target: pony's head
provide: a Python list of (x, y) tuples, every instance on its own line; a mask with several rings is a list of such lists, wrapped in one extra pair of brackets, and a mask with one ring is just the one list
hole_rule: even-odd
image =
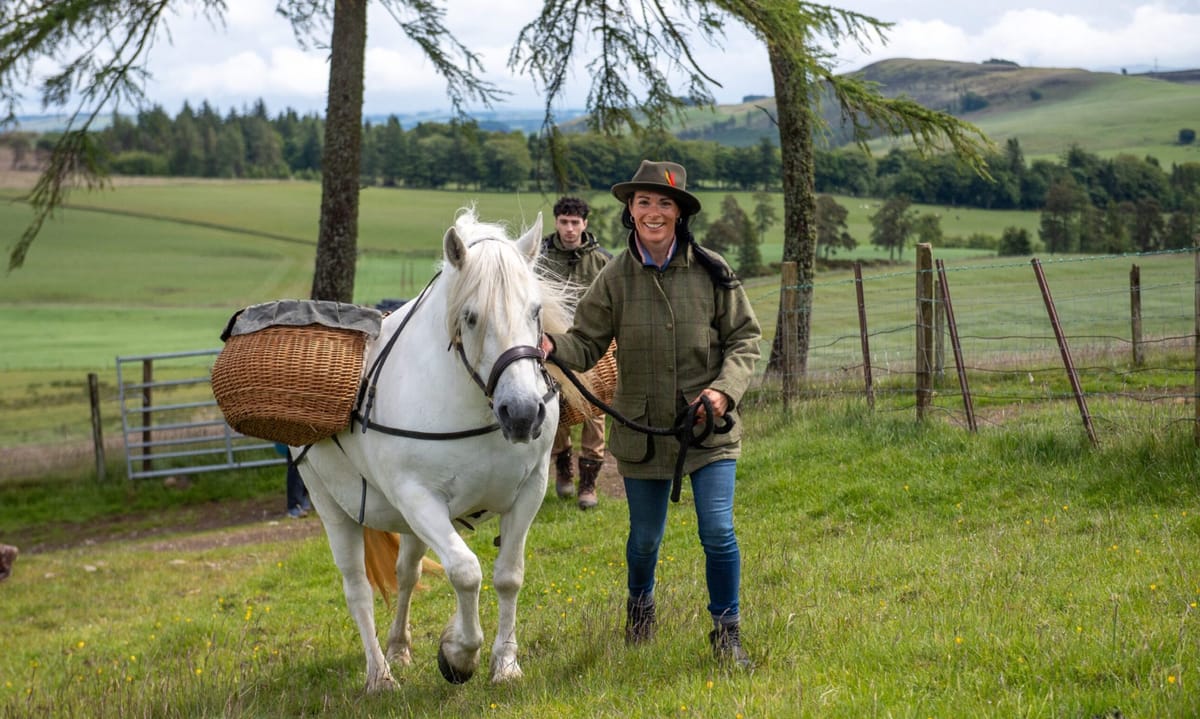
[[(443, 237), (444, 258), (442, 271), (448, 282), (446, 309), (447, 330), (452, 343), (458, 343), (465, 362), (488, 395), (504, 436), (515, 443), (538, 438), (546, 427), (548, 402), (554, 399), (551, 384), (542, 367), (540, 353), (535, 353), (543, 330), (562, 331), (569, 316), (563, 291), (542, 280), (533, 269), (541, 242), (542, 220), (540, 213), (532, 226), (514, 242), (501, 225), (479, 221), (473, 208), (465, 208)], [(552, 418), (556, 424), (557, 407)]]

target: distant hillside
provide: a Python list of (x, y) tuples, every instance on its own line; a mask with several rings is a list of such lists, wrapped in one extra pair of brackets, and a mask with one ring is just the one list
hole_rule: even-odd
[[(932, 109), (948, 112), (975, 124), (1001, 145), (1008, 137), (1018, 137), (1027, 155), (1057, 154), (1072, 143), (1101, 154), (1127, 152), (1170, 160), (1185, 156), (1200, 162), (1200, 148), (1180, 148), (1176, 143), (1179, 129), (1200, 127), (1200, 70), (1125, 75), (1064, 68), (1027, 68), (1003, 61), (968, 63), (935, 60), (891, 59), (871, 64), (854, 74), (874, 84), (887, 97), (907, 96)], [(749, 103), (689, 110), (675, 133), (684, 139), (706, 139), (729, 145), (752, 145), (764, 136), (776, 140), (773, 97)], [(838, 147), (849, 141), (832, 102), (822, 103), (830, 130), (826, 143)]]
[[(1200, 144), (1180, 146), (1177, 141), (1180, 129), (1200, 130), (1200, 69), (1124, 74), (1065, 68), (1031, 68), (1000, 60), (976, 63), (915, 59), (891, 59), (870, 64), (854, 74), (876, 85), (885, 97), (907, 96), (930, 108), (948, 112), (976, 125), (1001, 146), (1007, 138), (1017, 137), (1028, 159), (1058, 155), (1073, 143), (1104, 157), (1122, 153), (1155, 157), (1163, 163), (1200, 160)], [(777, 143), (774, 98), (764, 97), (749, 102), (708, 108), (688, 108), (674, 127), (679, 138), (709, 140), (732, 146), (750, 146), (766, 137)], [(538, 132), (542, 127), (543, 110), (500, 107), (472, 114), (484, 130)], [(826, 98), (822, 105), (830, 131), (819, 141), (822, 147), (838, 147), (850, 142), (833, 102)], [(39, 132), (61, 129), (67, 116), (27, 116), (20, 118), (20, 129)], [(395, 113), (406, 130), (421, 122), (448, 122), (452, 116), (445, 111)], [(582, 109), (561, 110), (557, 117), (566, 131), (587, 129)], [(879, 138), (871, 145), (881, 152), (897, 141)], [(375, 125), (387, 122), (388, 114), (372, 114), (364, 118)], [(100, 117), (94, 127), (101, 130), (109, 118)], [(173, 116), (179, 108), (164, 108)]]

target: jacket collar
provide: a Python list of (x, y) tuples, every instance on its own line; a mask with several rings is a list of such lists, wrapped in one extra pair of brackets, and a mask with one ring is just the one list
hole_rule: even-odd
[(630, 230), (627, 238), (628, 250), (631, 256), (640, 264), (663, 271), (672, 266), (678, 266), (687, 267), (690, 263), (690, 242), (676, 234), (671, 254), (665, 266), (660, 268), (655, 265), (652, 260), (648, 261), (644, 258), (641, 247), (636, 238), (635, 230)]

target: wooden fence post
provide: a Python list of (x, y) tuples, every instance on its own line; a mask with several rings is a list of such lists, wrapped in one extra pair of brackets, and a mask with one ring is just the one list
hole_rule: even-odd
[(1065, 368), (1088, 436), (1093, 446), (1099, 446), (1092, 421), (1072, 358), (1067, 340), (1058, 317), (1057, 312), (1050, 290), (1040, 263), (1036, 257), (1031, 261), (1057, 341)]
[(932, 395), (933, 341), (933, 318), (934, 312), (932, 247), (930, 243), (918, 243), (917, 248), (916, 299), (916, 398), (917, 420), (923, 420), (931, 403)]
[(859, 327), (863, 361), (865, 389), (868, 407), (874, 410), (874, 400), (871, 359), (869, 344), (869, 337), (865, 306), (865, 302), (862, 276), (861, 261), (855, 261), (854, 266), (855, 283), (858, 309)]
[(973, 407), (973, 403), (963, 358), (951, 296), (942, 259), (938, 259), (936, 263), (939, 280), (939, 293), (946, 319), (949, 330), (959, 384), (962, 395), (969, 431), (977, 432), (977, 425)]
[(1131, 337), (1133, 357), (1133, 363), (1135, 367), (1141, 367), (1144, 361), (1142, 335), (1142, 319), (1140, 273), (1140, 267), (1135, 264), (1131, 266), (1130, 279), (1131, 313)]
[(98, 378), (96, 373), (88, 373), (88, 389), (91, 412), (91, 418), (96, 475), (96, 480), (103, 483), (106, 479), (106, 465), (103, 436), (101, 420)]
[(1194, 250), (1194, 266), (1195, 288), (1194, 293), (1195, 299), (1193, 348), (1194, 346), (1194, 395), (1193, 400), (1195, 415), (1194, 443), (1200, 447), (1200, 235), (1197, 235)]

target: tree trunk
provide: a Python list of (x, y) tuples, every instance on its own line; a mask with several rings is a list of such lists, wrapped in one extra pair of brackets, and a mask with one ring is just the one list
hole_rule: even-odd
[[(806, 372), (807, 356), (809, 348), (816, 245), (816, 205), (812, 126), (809, 104), (810, 84), (803, 67), (796, 64), (788, 54), (768, 42), (768, 52), (774, 80), (782, 165), (782, 182), (784, 198), (784, 235), (783, 262), (796, 262), (798, 291), (794, 293), (782, 293), (777, 319), (777, 328), (766, 373), (778, 377), (786, 371), (802, 375)], [(783, 338), (785, 334), (781, 329), (789, 322), (795, 325), (797, 356), (789, 359), (784, 356)], [(784, 307), (786, 297), (795, 297), (796, 307)]]
[(367, 0), (335, 0), (326, 117), (324, 150), (322, 157), (322, 199), (319, 232), (311, 299), (352, 302), (354, 293), (361, 154), (363, 88), (367, 18)]

